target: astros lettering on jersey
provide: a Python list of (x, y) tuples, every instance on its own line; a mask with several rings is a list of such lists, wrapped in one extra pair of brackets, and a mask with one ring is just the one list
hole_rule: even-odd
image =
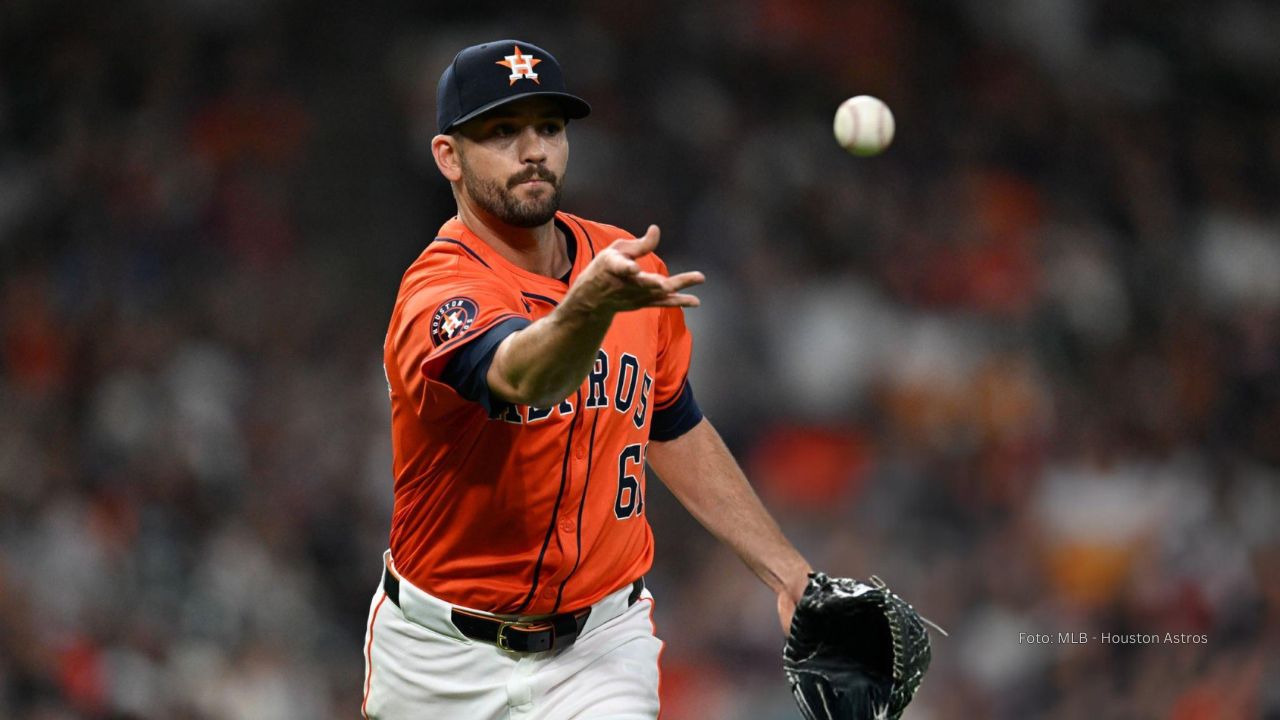
[[(502, 257), (454, 217), (403, 276), (383, 351), (391, 397), (395, 487), (390, 546), (396, 569), (404, 579), (446, 602), (499, 614), (539, 615), (586, 607), (645, 574), (652, 562), (653, 537), (645, 516), (645, 456), (654, 412), (675, 403), (684, 391), (692, 343), (679, 308), (649, 308), (615, 315), (590, 373), (576, 392), (552, 408), (496, 404), (492, 411), (463, 397), (440, 377), (452, 354), (489, 330), (509, 320), (535, 321), (550, 313), (597, 252), (619, 238), (632, 238), (626, 231), (559, 212), (555, 223), (573, 238), (577, 248), (568, 282), (523, 270)], [(666, 266), (655, 255), (638, 259), (645, 271), (667, 274)]]

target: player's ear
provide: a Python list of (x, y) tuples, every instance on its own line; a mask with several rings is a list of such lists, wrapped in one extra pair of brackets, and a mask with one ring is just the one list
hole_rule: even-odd
[(462, 170), (458, 141), (455, 137), (445, 134), (438, 134), (432, 138), (431, 147), (433, 156), (439, 170), (444, 177), (451, 182), (459, 182), (462, 177)]

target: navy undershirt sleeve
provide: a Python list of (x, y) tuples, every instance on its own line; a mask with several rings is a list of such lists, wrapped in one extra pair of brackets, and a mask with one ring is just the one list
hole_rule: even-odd
[(667, 441), (676, 439), (694, 427), (703, 419), (703, 415), (697, 403), (690, 383), (686, 379), (676, 400), (667, 406), (654, 412), (650, 432), (650, 440)]
[(441, 380), (460, 394), (463, 398), (479, 403), (492, 416), (495, 402), (487, 382), (487, 375), (499, 344), (509, 335), (530, 325), (532, 321), (522, 317), (515, 317), (498, 323), (454, 352), (442, 373)]

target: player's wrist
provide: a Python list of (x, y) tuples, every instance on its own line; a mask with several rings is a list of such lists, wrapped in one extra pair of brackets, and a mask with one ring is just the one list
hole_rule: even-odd
[(812, 569), (808, 562), (799, 556), (770, 572), (767, 584), (778, 594), (797, 600), (802, 596)]

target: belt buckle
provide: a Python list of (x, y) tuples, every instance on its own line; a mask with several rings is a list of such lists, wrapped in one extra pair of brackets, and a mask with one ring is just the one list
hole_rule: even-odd
[(501, 621), (497, 630), (495, 644), (501, 649), (512, 652), (516, 652), (509, 646), (504, 631), (508, 628), (518, 623), (511, 621)]

